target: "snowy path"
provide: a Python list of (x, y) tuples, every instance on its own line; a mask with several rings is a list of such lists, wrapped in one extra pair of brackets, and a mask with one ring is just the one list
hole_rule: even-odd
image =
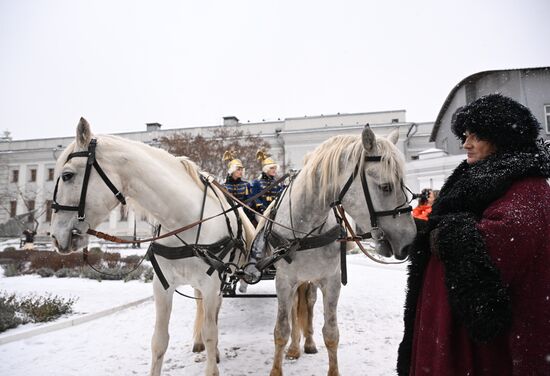
[[(87, 323), (0, 346), (0, 374), (14, 376), (50, 376), (148, 375), (150, 360), (150, 342), (154, 321), (154, 307), (152, 301)], [(404, 299), (405, 274), (404, 266), (378, 266), (359, 255), (349, 257), (349, 283), (342, 290), (339, 308), (340, 340), (339, 352), (340, 374), (353, 376), (364, 375), (373, 376), (394, 375), (396, 353), (402, 331), (402, 307)], [(224, 299), (220, 316), (220, 374), (230, 376), (269, 375), (273, 351), (272, 335), (276, 311), (276, 299)], [(190, 375), (204, 375), (204, 356), (191, 353), (193, 321), (195, 302), (176, 296), (170, 326), (171, 338), (163, 369), (163, 376)], [(326, 375), (328, 361), (321, 334), (322, 318), (322, 304), (316, 304), (315, 335), (319, 353), (314, 355), (304, 355), (298, 361), (284, 361), (285, 375), (308, 376)], [(93, 310), (90, 306), (95, 304), (97, 311), (126, 302), (130, 298), (141, 298), (151, 293), (151, 285), (135, 283), (131, 285), (115, 282), (107, 288), (111, 293), (95, 296), (95, 303), (83, 303), (93, 295), (87, 285), (84, 297), (78, 302), (89, 312)], [(251, 292), (274, 292), (273, 281), (266, 281), (252, 287)], [(0, 289), (12, 291), (14, 286), (7, 286), (10, 279), (1, 278)], [(56, 280), (63, 285), (59, 289), (71, 290), (71, 280)], [(35, 282), (55, 283), (56, 279), (43, 279)], [(22, 289), (17, 287), (15, 291), (29, 290), (27, 282)], [(105, 291), (107, 284), (94, 282)], [(52, 292), (58, 293), (55, 287), (49, 286)], [(73, 293), (78, 294), (78, 287), (73, 287)]]

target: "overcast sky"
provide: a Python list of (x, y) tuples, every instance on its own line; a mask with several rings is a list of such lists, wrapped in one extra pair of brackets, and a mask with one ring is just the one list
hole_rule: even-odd
[(550, 0), (465, 0), (459, 1), (429, 0), (377, 1), (227, 0), (220, 1), (66, 0), (0, 0), (0, 131), (9, 130), (14, 139), (72, 136), (80, 116), (87, 118), (96, 134), (144, 130), (147, 122), (160, 122), (163, 129), (220, 124), (223, 116), (236, 115), (242, 122), (315, 115), (406, 109), (408, 122), (434, 121), (443, 102), (453, 86), (468, 75), (485, 70), (550, 66)]

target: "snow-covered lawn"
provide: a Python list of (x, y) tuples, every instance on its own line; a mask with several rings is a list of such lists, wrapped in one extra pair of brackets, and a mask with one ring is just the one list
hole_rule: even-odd
[[(78, 325), (0, 345), (0, 375), (21, 376), (49, 376), (145, 375), (149, 373), (150, 358), (150, 343), (154, 322), (154, 306), (151, 300), (139, 305)], [(342, 288), (338, 318), (340, 330), (339, 361), (341, 375), (358, 376), (394, 375), (397, 348), (402, 334), (402, 319), (406, 274), (404, 265), (380, 266), (360, 255), (348, 257), (348, 285)], [(225, 298), (220, 315), (220, 374), (230, 376), (269, 375), (273, 352), (273, 330), (276, 313), (276, 298), (252, 299), (233, 299)], [(74, 307), (76, 313), (57, 322), (101, 311), (147, 297), (152, 294), (152, 285), (140, 282), (98, 281), (79, 279), (40, 278), (36, 276), (0, 278), (0, 290), (22, 294), (49, 292), (57, 296), (79, 298)], [(165, 376), (187, 375), (203, 375), (205, 356), (191, 353), (195, 301), (176, 295), (170, 325), (171, 338), (163, 369)], [(285, 375), (308, 376), (326, 375), (328, 360), (321, 333), (322, 321), (322, 305), (319, 301), (315, 309), (315, 338), (319, 350), (319, 354), (305, 355), (294, 361), (284, 360)], [(274, 281), (264, 281), (248, 289), (250, 293), (274, 293)], [(0, 335), (0, 339), (52, 324), (33, 324), (10, 330)], [(192, 293), (190, 287), (181, 287), (181, 292)]]

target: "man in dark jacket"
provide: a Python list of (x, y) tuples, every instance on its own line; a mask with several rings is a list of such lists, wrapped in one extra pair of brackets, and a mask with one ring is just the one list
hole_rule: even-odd
[[(225, 151), (223, 158), (224, 161), (228, 162), (228, 171), (224, 186), (227, 190), (230, 193), (235, 197), (242, 202), (246, 201), (251, 195), (251, 186), (249, 182), (242, 179), (244, 172), (244, 167), (241, 161), (235, 157), (235, 152), (231, 151)], [(246, 215), (251, 221), (254, 226), (256, 226), (256, 222), (253, 213), (245, 208), (244, 210)], [(253, 203), (248, 204), (253, 206)]]
[(426, 232), (419, 233), (412, 245), (404, 320), (405, 328), (404, 337), (399, 349), (397, 370), (399, 375), (475, 376), (480, 375), (550, 375), (550, 187), (546, 179), (550, 177), (550, 152), (547, 145), (537, 139), (540, 125), (527, 108), (507, 97), (493, 94), (478, 99), (456, 112), (451, 129), (463, 141), (467, 156), (446, 181), (433, 207)]
[[(279, 167), (277, 163), (262, 150), (258, 150), (256, 157), (262, 166), (262, 172), (260, 176), (252, 182), (252, 197), (263, 191), (273, 183), (274, 183)], [(256, 199), (255, 207), (258, 212), (263, 213), (267, 208), (276, 198), (284, 188), (283, 184), (278, 184), (273, 186), (266, 192)]]

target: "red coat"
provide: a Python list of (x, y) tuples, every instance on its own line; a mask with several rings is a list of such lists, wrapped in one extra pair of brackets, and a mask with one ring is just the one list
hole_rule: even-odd
[(501, 274), (502, 281), (509, 291), (512, 310), (512, 325), (505, 333), (484, 344), (474, 343), (462, 322), (453, 317), (445, 284), (444, 265), (437, 257), (431, 256), (427, 264), (417, 305), (412, 346), (410, 375), (459, 376), (470, 375), (527, 376), (550, 375), (550, 187), (544, 178), (526, 178), (513, 184), (505, 194), (485, 209), (477, 227), (484, 239), (487, 252)]

